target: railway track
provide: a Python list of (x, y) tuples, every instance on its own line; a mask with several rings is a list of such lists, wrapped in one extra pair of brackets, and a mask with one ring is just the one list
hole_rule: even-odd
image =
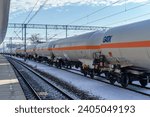
[[(68, 71), (74, 73), (81, 74), (83, 77), (83, 75), (80, 70), (74, 69), (70, 69), (73, 71), (69, 71), (71, 70), (64, 68)], [(133, 83), (132, 84), (128, 84), (130, 85), (141, 88), (145, 89), (149, 89), (150, 91), (150, 87), (143, 87), (140, 85)], [(106, 79), (106, 77), (104, 76), (97, 76), (95, 77)], [(99, 80), (98, 78), (97, 80)]]
[[(147, 96), (149, 96), (150, 98), (150, 87), (143, 87), (137, 84), (131, 84), (125, 89), (127, 90), (140, 94)], [(69, 69), (64, 68), (60, 69), (74, 74), (81, 76), (85, 76), (82, 74), (81, 74), (79, 70), (73, 69)], [(107, 79), (106, 80), (104, 76), (98, 77), (100, 76), (96, 76), (93, 80), (99, 81), (107, 84), (112, 85), (109, 81)], [(123, 87), (116, 83), (116, 84), (113, 85), (114, 86), (124, 89)], [(85, 77), (91, 79), (90, 76)], [(49, 66), (47, 64), (41, 63), (43, 64)]]
[[(126, 89), (130, 91), (132, 91), (143, 95), (148, 96), (150, 97), (150, 91), (150, 87), (142, 87), (141, 85), (135, 84), (129, 84), (129, 85)], [(118, 84), (116, 82), (114, 85), (109, 82), (106, 78), (107, 77), (101, 76), (95, 76), (97, 77), (93, 78), (93, 80), (99, 81), (104, 83), (112, 85), (120, 88), (124, 89), (126, 88), (124, 88)], [(74, 69), (68, 69), (63, 67), (60, 69), (74, 74), (81, 76), (84, 76), (85, 77), (81, 72), (80, 70)], [(92, 79), (91, 78), (90, 76), (86, 76), (86, 78)], [(146, 91), (142, 92), (141, 90), (141, 89), (144, 90)], [(54, 67), (56, 68), (58, 67), (52, 66), (50, 67)], [(145, 93), (145, 92), (149, 92), (149, 93)], [(140, 88), (140, 89), (136, 89), (139, 88)], [(45, 65), (47, 65), (46, 63)]]
[(35, 99), (40, 100), (45, 100), (52, 99), (53, 101), (53, 99), (57, 100), (55, 99), (72, 100), (77, 99), (77, 98), (71, 95), (67, 92), (66, 92), (62, 89), (57, 86), (53, 83), (50, 82), (45, 78), (29, 67), (21, 62), (20, 62), (17, 60), (13, 59), (9, 57), (7, 57), (7, 58), (13, 66), (15, 69), (23, 79), (24, 80), (28, 87), (31, 91), (35, 98)]
[(18, 79), (20, 83), (24, 93), (27, 100), (41, 100), (41, 99), (34, 89), (32, 87), (25, 78), (18, 70), (12, 62), (11, 64)]
[[(130, 84), (126, 89), (132, 91), (143, 95), (148, 96), (150, 97), (150, 91), (150, 87), (143, 87), (137, 84)], [(99, 76), (101, 77), (97, 76), (92, 80), (94, 80), (98, 81), (112, 85), (114, 84), (111, 84), (107, 79), (106, 80), (104, 76)], [(80, 73), (76, 73), (81, 71), (75, 70), (75, 71), (64, 68), (61, 70), (64, 70), (78, 75), (83, 76), (85, 76)], [(120, 88), (122, 88), (124, 89), (123, 87), (116, 83), (116, 84), (113, 85)], [(91, 79), (90, 76), (87, 76), (87, 78)], [(143, 93), (141, 90), (141, 89), (145, 90)], [(137, 88), (142, 88), (138, 90)], [(149, 93), (145, 93), (145, 92), (149, 92)], [(133, 88), (136, 87), (136, 89)]]

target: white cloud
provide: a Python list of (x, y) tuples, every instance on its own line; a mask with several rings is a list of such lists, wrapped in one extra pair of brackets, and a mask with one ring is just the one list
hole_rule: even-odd
[[(57, 7), (69, 5), (74, 4), (83, 5), (81, 4), (92, 5), (108, 5), (115, 2), (115, 1), (119, 1), (117, 0), (48, 0), (47, 4), (45, 5), (44, 9), (52, 8), (53, 7)], [(37, 1), (38, 0), (11, 0), (11, 13), (18, 12), (19, 10), (19, 13), (22, 12), (30, 11)], [(133, 3), (140, 3), (148, 1), (149, 0), (126, 0), (126, 3), (132, 2)], [(36, 6), (35, 11), (43, 4), (45, 0), (39, 0), (38, 4)], [(120, 5), (125, 3), (125, 0), (120, 0), (119, 6)]]

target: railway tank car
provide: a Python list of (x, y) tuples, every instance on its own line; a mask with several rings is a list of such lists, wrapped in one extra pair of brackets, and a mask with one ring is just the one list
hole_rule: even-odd
[(16, 54), (16, 48), (12, 48), (12, 50), (10, 52), (12, 56), (15, 56)]
[(16, 51), (16, 56), (19, 57), (25, 57), (25, 52), (24, 47), (19, 47), (21, 48), (17, 48)]
[(48, 42), (50, 43), (45, 43), (37, 44), (35, 50), (35, 58), (39, 61), (48, 61), (46, 62), (51, 63), (53, 57), (52, 50), (51, 50), (53, 42)]
[(133, 81), (140, 81), (140, 82), (142, 86), (146, 86), (149, 82), (150, 58), (150, 40), (150, 32), (149, 34), (150, 26), (150, 20), (145, 21), (122, 26), (113, 28), (108, 30), (105, 34), (103, 31), (103, 33), (98, 31), (65, 39), (59, 40), (55, 42), (52, 49), (54, 56), (60, 60), (65, 60), (66, 59), (69, 61), (80, 61), (82, 64), (82, 68), (81, 66), (82, 71), (85, 75), (89, 74), (92, 78), (95, 74), (98, 74), (105, 73), (105, 74), (112, 84), (113, 84), (117, 81), (119, 83), (124, 87), (128, 87), (126, 86)]
[[(69, 67), (75, 66), (81, 68), (81, 71), (85, 76), (90, 75), (92, 79), (96, 75), (100, 75), (104, 73), (107, 79), (113, 84), (116, 82), (120, 83), (123, 87), (127, 87), (129, 83), (131, 83), (134, 81), (139, 81), (142, 86), (146, 86), (149, 82), (150, 72), (150, 32), (149, 34), (150, 26), (150, 20), (140, 22), (126, 25), (112, 28), (106, 31), (96, 31), (80, 35), (57, 40), (41, 44), (37, 44), (34, 50), (33, 56), (37, 59), (41, 61), (47, 61), (51, 64), (55, 64), (57, 67), (61, 68), (62, 66)], [(19, 51), (20, 55), (24, 54), (21, 49)]]
[[(112, 68), (108, 71), (110, 71), (108, 75), (109, 79), (111, 79), (112, 84), (116, 81), (121, 82), (121, 84), (125, 87), (127, 86), (129, 82), (136, 80), (140, 81), (140, 82), (142, 86), (146, 86), (147, 85), (149, 81), (150, 65), (150, 32), (149, 34), (150, 28), (150, 20), (146, 20), (146, 21), (139, 22), (131, 24), (113, 28), (109, 30), (106, 32), (101, 45), (101, 52), (103, 56), (106, 59), (102, 62), (105, 64), (109, 64)], [(102, 67), (105, 68), (105, 66)]]
[(35, 53), (36, 45), (34, 44), (30, 45), (29, 44), (26, 48), (26, 53), (27, 53), (26, 57), (30, 59), (33, 59), (35, 57)]
[[(53, 41), (52, 51), (54, 55), (54, 56), (59, 62), (59, 66), (61, 66), (61, 62), (62, 63), (68, 66), (69, 64), (70, 68), (73, 64), (74, 65), (77, 67), (81, 67), (82, 71), (85, 75), (89, 74), (92, 78), (94, 74), (93, 73), (93, 62), (94, 58), (93, 57), (95, 52), (100, 52), (100, 50), (97, 45), (102, 41), (104, 35), (104, 31), (95, 31), (93, 32), (92, 32), (76, 36), (70, 37), (65, 39), (61, 39), (54, 42)], [(89, 70), (84, 70), (87, 69)]]

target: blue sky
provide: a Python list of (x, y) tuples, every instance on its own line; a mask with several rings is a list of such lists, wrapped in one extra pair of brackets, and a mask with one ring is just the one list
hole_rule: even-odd
[[(119, 0), (49, 0), (48, 1), (44, 7), (34, 18), (30, 23), (38, 24), (69, 24), (73, 21), (89, 14), (106, 6)], [(112, 27), (126, 24), (143, 20), (150, 19), (150, 1), (148, 0), (120, 0), (121, 1), (116, 4), (111, 6), (96, 13), (77, 22), (70, 24), (73, 25), (80, 25), (99, 26), (103, 26)], [(11, 0), (11, 5), (9, 23), (23, 23), (25, 19), (37, 1), (38, 0)], [(62, 32), (58, 37), (64, 37), (65, 34), (66, 33), (59, 30), (49, 30), (49, 37), (51, 37), (55, 34), (60, 34), (58, 33)], [(147, 5), (128, 11), (112, 17), (105, 18), (103, 18), (119, 12), (124, 11), (129, 9), (147, 3)], [(44, 30), (28, 30), (28, 36), (29, 36), (34, 33), (40, 33), (41, 38), (42, 37), (46, 36), (43, 34), (45, 34)], [(20, 31), (17, 29), (8, 29), (7, 37), (12, 36), (16, 36), (13, 31)], [(35, 13), (38, 8), (42, 5), (45, 0), (39, 0), (39, 1), (34, 10), (34, 11), (31, 16)], [(86, 31), (69, 31), (69, 36), (81, 33), (83, 33)], [(96, 19), (102, 19), (100, 20), (95, 22), (92, 21), (98, 20)], [(149, 15), (142, 16), (142, 15), (147, 14)], [(128, 20), (132, 18), (134, 19), (130, 20)], [(94, 22), (93, 23), (88, 23), (90, 22)], [(141, 16), (143, 17), (137, 17)]]

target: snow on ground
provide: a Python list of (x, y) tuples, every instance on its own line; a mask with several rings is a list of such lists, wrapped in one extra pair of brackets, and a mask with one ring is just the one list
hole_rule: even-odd
[[(51, 74), (53, 76), (57, 77), (57, 78), (69, 83), (75, 87), (81, 90), (83, 90), (97, 97), (101, 97), (108, 100), (150, 100), (150, 97), (140, 94), (124, 89), (114, 86), (94, 80), (87, 78), (83, 76), (78, 76), (80, 75), (75, 74), (59, 69), (51, 67), (48, 66), (40, 63), (38, 63), (31, 61), (27, 60), (26, 63), (44, 72)], [(20, 59), (18, 60), (24, 60), (22, 59), (18, 58)]]
[[(150, 90), (145, 90), (145, 88), (142, 88), (136, 87), (132, 85), (128, 85), (128, 88), (130, 88), (141, 92), (148, 93), (150, 94)], [(109, 83), (109, 81), (104, 78), (96, 76), (93, 78), (104, 81)], [(67, 70), (69, 71), (80, 74), (83, 74), (79, 71), (75, 71), (77, 70), (73, 71), (75, 70)], [(140, 85), (139, 81), (133, 81), (135, 82), (131, 82), (134, 84)], [(114, 84), (119, 86), (121, 85), (116, 82), (116, 83)], [(150, 83), (146, 86), (149, 87), (150, 87)], [(105, 77), (105, 75), (104, 74), (100, 75)]]

